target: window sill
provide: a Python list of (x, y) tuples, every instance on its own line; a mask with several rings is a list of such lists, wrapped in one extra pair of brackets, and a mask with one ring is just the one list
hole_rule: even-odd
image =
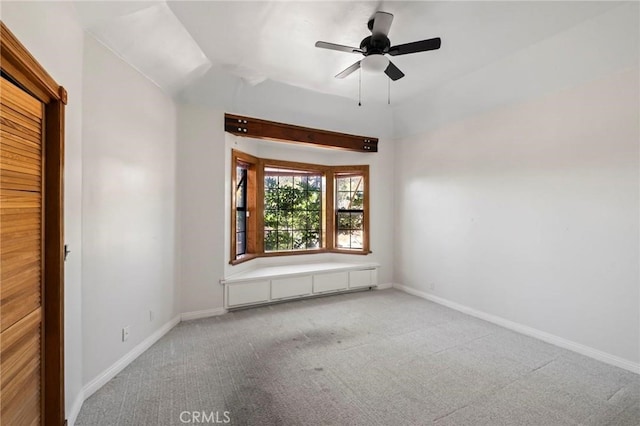
[(236, 265), (255, 259), (259, 257), (258, 255), (252, 254), (248, 254), (244, 255), (240, 258), (229, 261), (230, 266), (231, 265)]
[(368, 255), (372, 253), (372, 251), (368, 250), (359, 250), (339, 249), (333, 249), (328, 251), (328, 252), (333, 253), (345, 254), (358, 255)]
[(331, 253), (355, 255), (367, 255), (372, 253), (372, 251), (351, 250), (341, 249), (319, 249), (318, 250), (288, 251), (273, 252), (257, 254), (245, 254), (242, 258), (229, 261), (229, 265), (237, 265), (258, 258), (275, 257), (286, 256), (309, 255), (327, 253)]

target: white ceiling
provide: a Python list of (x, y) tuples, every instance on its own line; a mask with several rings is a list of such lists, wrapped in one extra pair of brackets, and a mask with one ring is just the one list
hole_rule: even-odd
[[(315, 48), (314, 43), (319, 40), (355, 46), (370, 33), (365, 25), (370, 17), (377, 9), (395, 14), (389, 35), (393, 45), (435, 37), (442, 37), (442, 46), (440, 50), (390, 58), (407, 76), (391, 84), (394, 103), (400, 103), (416, 94), (453, 80), (601, 13), (619, 4), (609, 2), (416, 2), (394, 1), (372, 2), (216, 2), (169, 2), (169, 6), (212, 62), (251, 82), (259, 82), (265, 78), (317, 91), (356, 99), (358, 95), (358, 72), (342, 80), (334, 78), (335, 74), (360, 59), (361, 55)], [(377, 95), (378, 100), (387, 100), (386, 76), (363, 73), (363, 90)]]
[[(254, 85), (267, 80), (353, 99), (358, 98), (358, 72), (342, 80), (333, 78), (335, 74), (360, 59), (360, 55), (315, 48), (314, 43), (319, 40), (355, 46), (369, 33), (365, 23), (376, 10), (388, 11), (395, 16), (389, 35), (393, 45), (435, 37), (443, 38), (440, 50), (390, 58), (407, 76), (391, 84), (391, 97), (396, 105), (476, 71), (620, 5), (615, 2), (429, 2), (384, 1), (380, 2), (240, 1), (156, 1), (151, 2), (82, 2), (78, 6), (83, 24), (110, 48), (170, 93), (188, 84), (203, 86), (215, 84), (221, 70)], [(383, 73), (376, 75), (363, 72), (363, 87), (368, 99), (387, 103), (387, 80)], [(194, 44), (188, 49), (171, 48), (167, 42), (178, 35)], [(208, 60), (213, 64), (212, 70), (194, 82), (194, 72), (198, 77), (208, 68)], [(145, 8), (155, 9), (155, 13), (145, 12)], [(176, 23), (181, 23), (184, 28), (176, 28)]]
[(84, 27), (106, 46), (168, 93), (174, 94), (191, 82), (202, 76), (213, 65), (203, 52), (165, 2), (156, 0), (130, 2), (126, 1), (108, 2), (76, 2), (76, 9)]

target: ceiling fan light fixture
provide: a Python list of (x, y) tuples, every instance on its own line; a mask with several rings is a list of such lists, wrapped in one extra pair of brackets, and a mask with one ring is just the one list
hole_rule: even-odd
[(382, 54), (371, 54), (361, 59), (361, 64), (362, 68), (366, 71), (381, 72), (385, 71), (389, 64), (389, 59)]

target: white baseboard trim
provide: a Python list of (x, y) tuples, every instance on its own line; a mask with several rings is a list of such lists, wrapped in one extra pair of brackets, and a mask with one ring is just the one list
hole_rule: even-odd
[(76, 420), (85, 399), (83, 390), (81, 390), (79, 394), (74, 401), (72, 405), (69, 413), (66, 413), (66, 418), (68, 426), (74, 426)]
[(181, 315), (181, 321), (187, 321), (197, 319), (204, 318), (226, 314), (227, 310), (223, 308), (213, 308), (215, 309), (202, 310), (183, 313)]
[(412, 295), (419, 297), (495, 324), (520, 333), (552, 344), (557, 346), (632, 372), (640, 375), (640, 364), (625, 359), (555, 335), (527, 326), (490, 314), (469, 307), (434, 295), (399, 284), (393, 284), (394, 288), (398, 289)]
[(180, 315), (177, 315), (148, 337), (117, 361), (110, 367), (96, 377), (83, 387), (84, 401), (99, 389), (120, 372), (139, 356), (156, 342), (180, 322)]
[(213, 309), (183, 313), (176, 316), (152, 334), (100, 374), (84, 386), (74, 402), (72, 407), (67, 416), (68, 425), (73, 426), (81, 409), (83, 402), (103, 386), (161, 338), (181, 321), (186, 321), (200, 318), (204, 318), (223, 314), (228, 311), (223, 308), (217, 308)]
[(379, 290), (389, 289), (394, 287), (394, 283), (383, 283), (385, 284), (380, 284), (376, 286), (378, 287), (374, 287), (374, 289)]

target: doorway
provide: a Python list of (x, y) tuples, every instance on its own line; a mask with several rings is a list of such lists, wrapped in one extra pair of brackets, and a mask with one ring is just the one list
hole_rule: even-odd
[(0, 23), (0, 189), (0, 416), (3, 424), (45, 424), (64, 425), (64, 271), (63, 206), (64, 106), (66, 102), (66, 91), (54, 81), (4, 24)]

